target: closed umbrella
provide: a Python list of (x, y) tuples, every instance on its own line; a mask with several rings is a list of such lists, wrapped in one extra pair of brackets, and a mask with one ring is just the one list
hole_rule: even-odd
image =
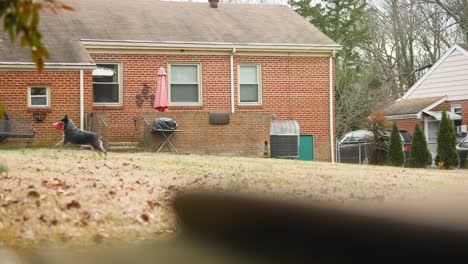
[(158, 80), (156, 93), (154, 105), (154, 109), (158, 111), (163, 112), (168, 108), (168, 98), (167, 79), (167, 75), (163, 67), (161, 67), (158, 74)]

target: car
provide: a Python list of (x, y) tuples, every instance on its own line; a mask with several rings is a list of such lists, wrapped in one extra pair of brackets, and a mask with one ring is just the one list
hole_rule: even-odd
[[(352, 163), (359, 164), (368, 163), (369, 158), (367, 144), (372, 144), (374, 140), (374, 132), (367, 130), (357, 130), (346, 133), (338, 142), (338, 161), (344, 163)], [(408, 160), (410, 154), (412, 143), (412, 138), (408, 131), (404, 130), (399, 130), (403, 148), (405, 155), (405, 159)], [(385, 130), (385, 136), (389, 139), (391, 134), (391, 130)]]
[(467, 136), (458, 143), (457, 142), (456, 148), (459, 155), (460, 161), (460, 168), (467, 168), (468, 152), (468, 136)]

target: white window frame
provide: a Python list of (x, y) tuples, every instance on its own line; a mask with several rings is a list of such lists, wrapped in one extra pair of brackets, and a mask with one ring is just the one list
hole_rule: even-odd
[[(262, 83), (261, 68), (261, 64), (259, 63), (239, 63), (237, 69), (237, 79), (238, 105), (243, 106), (257, 106), (262, 105)], [(256, 66), (257, 68), (257, 75), (258, 95), (258, 102), (241, 102), (240, 97), (240, 85), (241, 87), (240, 78), (240, 70), (241, 66)]]
[[(103, 64), (109, 64), (118, 65), (118, 72), (119, 98), (119, 102), (115, 103), (103, 102), (94, 102), (94, 80), (93, 83), (93, 106), (123, 106), (123, 65), (121, 61), (95, 61), (96, 65)], [(114, 84), (116, 83), (111, 83)]]
[(451, 112), (454, 113), (455, 113), (455, 109), (460, 109), (462, 112), (462, 106), (460, 105), (451, 105)]
[[(31, 85), (29, 86), (28, 87), (28, 107), (31, 108), (50, 108), (51, 102), (51, 100), (50, 87), (46, 85)], [(45, 98), (46, 96), (47, 104), (45, 105), (32, 105), (32, 97), (43, 97), (43, 95), (37, 96), (36, 94), (35, 96), (31, 95), (31, 88), (46, 88), (46, 93)]]
[[(199, 62), (169, 62), (167, 67), (168, 69), (168, 76), (167, 80), (168, 84), (168, 98), (169, 106), (202, 106), (203, 104), (202, 91), (202, 64)], [(197, 71), (198, 93), (198, 102), (172, 102), (171, 95), (171, 89), (172, 91), (171, 82), (171, 76), (172, 66), (197, 66)]]

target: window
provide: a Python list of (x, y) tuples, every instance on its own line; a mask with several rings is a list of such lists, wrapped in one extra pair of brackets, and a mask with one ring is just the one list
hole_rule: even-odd
[(29, 107), (40, 108), (45, 108), (50, 106), (50, 94), (49, 87), (43, 86), (30, 86), (32, 87), (28, 87), (28, 105)]
[(240, 64), (239, 67), (239, 105), (258, 105), (262, 103), (261, 93), (260, 76), (260, 65), (256, 64)]
[[(458, 105), (457, 106), (453, 106), (452, 104), (451, 111), (452, 113), (457, 114), (461, 116), (462, 116), (462, 107)], [(463, 125), (462, 124), (462, 120), (454, 120), (454, 125), (455, 127)]]
[(202, 104), (201, 98), (200, 71), (200, 64), (170, 64), (169, 67), (169, 83), (170, 87), (169, 92), (170, 104), (174, 106), (198, 106)]
[(121, 67), (121, 63), (98, 63), (97, 68), (93, 73), (93, 99), (94, 105), (121, 105), (122, 103)]

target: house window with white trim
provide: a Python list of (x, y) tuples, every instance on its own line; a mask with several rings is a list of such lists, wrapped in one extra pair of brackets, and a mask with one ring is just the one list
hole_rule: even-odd
[[(461, 116), (462, 116), (462, 107), (458, 105), (454, 106), (451, 107), (451, 112), (455, 114), (457, 114)], [(459, 120), (454, 120), (454, 125), (455, 127), (460, 126), (462, 125), (462, 121), (461, 119)]]
[(46, 86), (32, 86), (28, 87), (28, 106), (32, 108), (45, 108), (50, 107), (50, 88)]
[(170, 105), (175, 106), (198, 106), (202, 105), (201, 78), (200, 74), (201, 70), (201, 65), (197, 63), (198, 64), (182, 63), (171, 63), (169, 66), (169, 93)]
[(93, 99), (94, 105), (122, 105), (122, 92), (121, 69), (121, 63), (96, 63), (97, 68), (93, 72)]
[(239, 95), (239, 105), (258, 105), (262, 103), (261, 81), (260, 72), (261, 74), (260, 64), (240, 64), (239, 67), (239, 91), (238, 89)]

